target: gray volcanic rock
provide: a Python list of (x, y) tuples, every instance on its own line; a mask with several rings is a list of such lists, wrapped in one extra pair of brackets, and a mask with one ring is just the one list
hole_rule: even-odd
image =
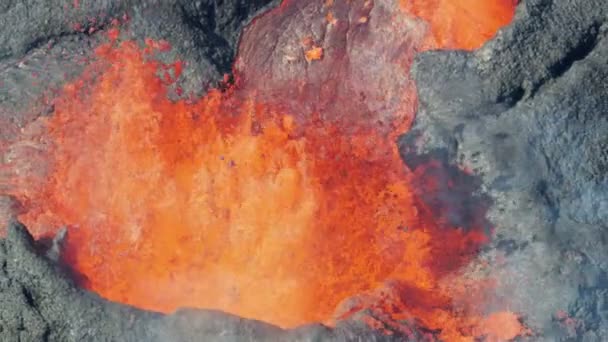
[[(185, 64), (184, 71), (175, 86), (182, 88), (185, 95), (200, 95), (211, 87), (215, 87), (225, 74), (230, 74), (242, 28), (256, 15), (278, 4), (280, 0), (233, 0), (229, 1), (215, 0), (186, 0), (170, 1), (151, 0), (147, 1), (139, 1), (131, 8), (128, 28), (124, 37), (140, 41), (146, 38), (168, 41), (173, 48), (169, 51), (158, 54), (160, 61), (169, 62), (180, 60)], [(173, 96), (180, 96), (177, 92)]]
[(495, 228), (493, 241), (480, 258), (491, 262), (493, 275), (497, 280), (496, 302), (508, 302), (511, 310), (522, 314), (524, 321), (535, 333), (531, 341), (608, 341), (608, 250), (606, 246), (608, 235), (608, 6), (605, 0), (527, 0), (519, 5), (514, 22), (480, 50), (471, 53), (441, 51), (425, 53), (418, 57), (412, 72), (418, 87), (420, 106), (414, 128), (399, 139), (400, 151), (407, 165), (414, 168), (424, 159), (432, 158), (471, 170), (482, 179), (482, 189), (493, 201), (488, 217)]
[(79, 75), (94, 53), (94, 48), (107, 39), (104, 30), (118, 21), (122, 39), (134, 39), (142, 44), (146, 38), (166, 41), (171, 44), (172, 50), (157, 53), (158, 59), (167, 63), (182, 60), (185, 66), (183, 73), (174, 86), (183, 88), (183, 96), (202, 93), (222, 79), (225, 74), (230, 72), (242, 28), (257, 14), (277, 4), (279, 0), (233, 0), (229, 1), (213, 0), (184, 1), (158, 0), (98, 0), (94, 1), (60, 0), (55, 1), (39, 0), (11, 1), (0, 1), (0, 142), (10, 140), (20, 128), (40, 115), (52, 113), (52, 105), (47, 101), (63, 83)]
[(87, 32), (89, 28), (99, 25), (104, 25), (115, 16), (126, 10), (132, 1), (117, 1), (113, 0), (87, 1), (86, 6), (80, 6), (79, 1), (67, 0), (50, 1), (46, 0), (5, 0), (0, 5), (0, 48), (0, 59), (11, 57), (21, 57), (52, 39), (73, 34), (80, 31)]
[[(442, 175), (472, 184), (481, 194), (473, 201), (463, 201), (463, 197), (448, 191), (440, 198), (425, 198), (449, 221), (464, 227), (480, 208), (480, 203), (486, 201), (495, 238), (478, 259), (491, 263), (491, 275), (497, 280), (496, 303), (507, 303), (535, 333), (526, 339), (537, 341), (608, 341), (608, 133), (608, 7), (605, 0), (522, 0), (513, 24), (501, 31), (496, 38), (476, 52), (444, 51), (420, 54), (412, 71), (418, 88), (420, 106), (414, 128), (398, 140), (401, 153), (409, 168), (416, 169), (431, 158), (440, 161)], [(122, 38), (166, 39), (175, 49), (158, 56), (165, 61), (182, 59), (188, 64), (179, 84), (187, 91), (200, 92), (230, 70), (241, 28), (253, 14), (278, 1), (120, 1), (116, 0), (84, 1), (77, 7), (74, 1), (17, 0), (0, 2), (0, 144), (19, 134), (19, 129), (39, 115), (52, 113), (52, 106), (45, 104), (23, 116), (22, 110), (46, 92), (78, 74), (94, 47), (106, 39), (96, 31), (105, 28), (113, 18), (130, 17), (122, 28)], [(419, 341), (426, 335), (413, 322), (409, 336), (376, 334), (358, 320), (340, 322), (336, 328), (314, 325), (288, 330), (215, 311), (186, 309), (167, 316), (110, 302), (79, 288), (70, 279), (75, 276), (52, 260), (58, 252), (45, 241), (34, 242), (22, 225), (12, 222), (6, 239), (0, 240), (0, 341), (15, 341)], [(316, 21), (311, 29), (315, 44), (339, 41), (358, 26), (330, 30), (323, 21)], [(285, 63), (286, 69), (308, 72), (310, 68), (300, 49), (300, 34), (285, 34), (299, 54)], [(365, 8), (343, 8), (339, 13), (357, 23)], [(325, 81), (328, 71), (340, 71), (335, 65), (325, 65), (317, 76)], [(17, 205), (9, 198), (0, 198), (0, 212)], [(456, 166), (471, 169), (476, 176), (463, 176)], [(279, 59), (278, 51), (251, 51)], [(354, 62), (364, 65), (374, 59), (367, 55)], [(397, 87), (407, 83), (408, 79), (394, 80)], [(297, 14), (304, 19), (308, 17), (305, 7)], [(288, 77), (292, 73), (286, 72), (272, 77)], [(327, 55), (342, 52), (326, 50)], [(253, 76), (245, 82), (257, 82)], [(455, 207), (457, 212), (444, 212)]]

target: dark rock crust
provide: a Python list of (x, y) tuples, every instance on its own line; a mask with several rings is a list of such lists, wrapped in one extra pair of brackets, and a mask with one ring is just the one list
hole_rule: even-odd
[(400, 138), (399, 145), (404, 160), (408, 165), (424, 156), (442, 159), (446, 163), (470, 169), (482, 179), (483, 191), (493, 199), (488, 217), (495, 227), (495, 238), (481, 257), (493, 265), (492, 272), (500, 285), (495, 294), (497, 302), (507, 302), (512, 310), (522, 314), (525, 322), (539, 334), (529, 339), (536, 341), (608, 341), (608, 250), (606, 246), (608, 235), (608, 8), (606, 0), (525, 0), (518, 6), (515, 21), (477, 52), (429, 52), (418, 56), (412, 71), (419, 93), (419, 111), (413, 129)]
[[(448, 165), (465, 167), (480, 176), (483, 190), (492, 200), (488, 217), (495, 228), (495, 238), (481, 257), (491, 263), (499, 285), (495, 295), (498, 303), (506, 301), (535, 332), (532, 341), (608, 341), (608, 176), (608, 7), (605, 0), (523, 0), (513, 23), (477, 52), (428, 52), (417, 57), (412, 73), (418, 88), (420, 109), (413, 129), (398, 140), (404, 162), (411, 166), (424, 159), (437, 159)], [(44, 106), (29, 116), (15, 114), (50, 88), (59, 85), (82, 70), (76, 62), (104, 38), (95, 32), (125, 13), (130, 19), (124, 37), (167, 39), (176, 49), (160, 58), (185, 60), (189, 64), (179, 83), (189, 91), (200, 92), (230, 69), (241, 28), (254, 14), (278, 1), (261, 0), (153, 1), (88, 0), (75, 8), (73, 0), (4, 0), (0, 2), (0, 140), (8, 140), (35, 117), (53, 110)], [(345, 341), (408, 340), (403, 336), (375, 335), (358, 322), (342, 322), (335, 329), (314, 325), (288, 330), (214, 311), (185, 309), (168, 316), (111, 303), (76, 287), (20, 224), (10, 224), (7, 238), (0, 241), (0, 341)], [(574, 319), (567, 322), (560, 310)]]
[(40, 115), (53, 112), (52, 106), (45, 101), (65, 82), (79, 75), (93, 54), (94, 47), (107, 40), (104, 29), (119, 21), (122, 39), (133, 39), (143, 44), (145, 39), (164, 40), (171, 44), (172, 50), (157, 54), (159, 60), (169, 63), (179, 59), (184, 62), (185, 67), (181, 76), (173, 86), (183, 88), (182, 96), (199, 95), (222, 80), (224, 74), (230, 72), (242, 28), (257, 14), (277, 4), (279, 0), (97, 0), (55, 0), (1, 0), (0, 5), (0, 142), (11, 139), (25, 125)]

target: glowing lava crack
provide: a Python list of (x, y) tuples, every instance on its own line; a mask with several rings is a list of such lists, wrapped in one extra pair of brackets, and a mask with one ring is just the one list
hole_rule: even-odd
[[(486, 239), (483, 227), (445, 227), (415, 195), (421, 191), (432, 191), (433, 183), (421, 184), (400, 159), (393, 139), (411, 124), (415, 104), (414, 89), (407, 73), (415, 53), (428, 48), (476, 48), (511, 19), (515, 3), (503, 0), (485, 1), (481, 5), (474, 1), (403, 1), (401, 8), (390, 1), (335, 1), (289, 1), (255, 21), (245, 34), (236, 66), (237, 85), (224, 92), (212, 91), (202, 99), (173, 102), (167, 99), (166, 82), (156, 77), (158, 69), (169, 69), (172, 78), (179, 76), (180, 64), (168, 67), (149, 61), (148, 52), (129, 42), (112, 41), (98, 49), (96, 59), (80, 79), (66, 86), (45, 126), (49, 150), (45, 158), (50, 170), (42, 183), (15, 194), (29, 209), (20, 218), (39, 236), (53, 234), (62, 224), (70, 227), (63, 259), (82, 275), (82, 285), (111, 300), (166, 313), (182, 306), (214, 308), (287, 327), (317, 321), (330, 323), (368, 309), (371, 325), (381, 317), (382, 323), (398, 326), (400, 320), (415, 319), (448, 341), (472, 340), (476, 335), (508, 340), (523, 330), (515, 315), (503, 311), (484, 316), (482, 302), (471, 303), (466, 292), (492, 285), (460, 278), (457, 271), (469, 262)], [(323, 27), (324, 37), (315, 32), (288, 40), (271, 24), (299, 22), (293, 16), (313, 13), (305, 19)], [(274, 35), (274, 50), (255, 40), (262, 32)], [(444, 286), (449, 276), (452, 286)]]

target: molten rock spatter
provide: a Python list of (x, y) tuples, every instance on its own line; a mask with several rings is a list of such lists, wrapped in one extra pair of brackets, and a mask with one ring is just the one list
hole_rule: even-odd
[(510, 22), (513, 16), (514, 10), (519, 0), (498, 0), (488, 1), (466, 0), (400, 0), (403, 9), (407, 12), (422, 19), (427, 23), (430, 33), (427, 37), (425, 44), (426, 49), (441, 49), (448, 48), (472, 50), (481, 47), (487, 40), (495, 35), (496, 31)]
[[(109, 299), (167, 313), (183, 306), (214, 308), (287, 327), (315, 321), (331, 322), (368, 308), (384, 321), (398, 326), (400, 320), (414, 318), (430, 329), (442, 330), (442, 338), (451, 341), (469, 341), (478, 333), (488, 335), (488, 329), (473, 329), (483, 323), (480, 306), (457, 311), (452, 304), (461, 294), (441, 287), (441, 279), (465, 266), (485, 240), (482, 226), (446, 227), (445, 222), (436, 222), (432, 210), (415, 196), (418, 181), (401, 162), (392, 138), (413, 119), (413, 85), (406, 75), (415, 52), (424, 47), (425, 35), (412, 20), (384, 3), (335, 1), (322, 4), (286, 2), (276, 11), (257, 20), (245, 37), (237, 69), (241, 85), (224, 93), (213, 91), (200, 100), (175, 102), (167, 100), (166, 84), (156, 77), (160, 64), (148, 61), (145, 53), (132, 43), (110, 44), (98, 50), (99, 62), (90, 66), (82, 80), (67, 85), (48, 124), (52, 170), (45, 185), (15, 195), (30, 202), (30, 211), (20, 217), (40, 236), (55, 232), (49, 227), (70, 226), (64, 259), (86, 278), (82, 285)], [(317, 19), (294, 20), (296, 13), (317, 13), (325, 25), (337, 27), (337, 35), (323, 42), (307, 42), (324, 53), (308, 58), (300, 36), (296, 41), (301, 47), (297, 60), (307, 63), (302, 73), (280, 69), (292, 56), (260, 56), (251, 41), (276, 20), (293, 20), (297, 23)], [(349, 310), (333, 312), (338, 304), (363, 292), (361, 305), (345, 304)], [(355, 32), (359, 32), (354, 47), (334, 45)], [(385, 34), (391, 37), (365, 51), (363, 45)], [(304, 12), (293, 6), (315, 6), (313, 11)], [(364, 27), (339, 24), (352, 19)], [(277, 36), (276, 52), (284, 47)], [(406, 44), (399, 36), (407, 33)], [(273, 27), (274, 35), (284, 32)], [(398, 25), (390, 26), (392, 17)]]
[[(239, 93), (228, 99), (216, 91), (194, 104), (167, 101), (163, 83), (154, 76), (158, 65), (143, 61), (143, 55), (132, 43), (102, 52), (103, 63), (111, 65), (90, 89), (92, 95), (83, 98), (80, 85), (68, 85), (50, 123), (54, 169), (43, 198), (34, 201), (42, 207), (23, 217), (42, 235), (43, 229), (65, 221), (71, 226), (66, 259), (88, 279), (86, 286), (110, 299), (151, 309), (170, 311), (182, 306), (219, 308), (248, 317), (260, 318), (285, 326), (327, 320), (339, 301), (376, 286), (401, 268), (410, 269), (402, 275), (413, 279), (433, 277), (432, 270), (426, 270), (423, 265), (432, 246), (430, 234), (402, 227), (427, 227), (419, 218), (407, 184), (405, 170), (398, 157), (385, 152), (385, 159), (366, 160), (367, 146), (358, 141), (382, 141), (371, 131), (348, 137), (331, 125), (307, 126), (304, 135), (290, 137), (293, 121), (261, 105), (239, 99)], [(463, 249), (445, 247), (457, 255)], [(432, 243), (442, 245), (439, 235)]]

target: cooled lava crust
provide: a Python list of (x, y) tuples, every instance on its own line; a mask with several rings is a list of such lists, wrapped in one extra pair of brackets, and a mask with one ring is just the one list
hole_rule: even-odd
[[(608, 226), (608, 137), (608, 6), (601, 0), (524, 0), (519, 4), (513, 22), (483, 47), (473, 52), (457, 51), (423, 52), (416, 57), (412, 71), (418, 94), (418, 110), (411, 130), (398, 139), (399, 153), (411, 169), (434, 160), (436, 167), (427, 170), (435, 178), (460, 181), (459, 187), (420, 196), (444, 221), (466, 226), (486, 200), (488, 226), (494, 227), (492, 239), (477, 258), (491, 267), (493, 276), (498, 279), (494, 297), (497, 303), (507, 301), (512, 311), (519, 313), (529, 332), (517, 339), (523, 341), (608, 341), (608, 300), (606, 230)], [(167, 40), (176, 48), (157, 57), (171, 61), (177, 56), (189, 63), (170, 95), (179, 98), (181, 93), (203, 93), (230, 71), (241, 29), (258, 12), (277, 3), (258, 1), (230, 1), (220, 6), (202, 1), (185, 1), (170, 5), (119, 1), (67, 2), (56, 5), (34, 0), (0, 4), (0, 102), (0, 141), (8, 144), (20, 134), (20, 130), (39, 116), (52, 114), (53, 108), (40, 99), (45, 91), (73, 78), (87, 63), (80, 60), (102, 41), (100, 33), (116, 18), (130, 22), (128, 29), (121, 32), (125, 37), (143, 41), (144, 37)], [(214, 311), (187, 309), (165, 315), (110, 302), (77, 286), (70, 271), (56, 262), (55, 251), (42, 241), (34, 241), (23, 224), (8, 223), (7, 238), (0, 241), (0, 339), (4, 341), (239, 341), (243, 340), (360, 341), (384, 340), (407, 341), (438, 340), (441, 332), (427, 330), (414, 322), (393, 332), (388, 325), (379, 332), (354, 316), (339, 322), (332, 328), (319, 324), (287, 329)], [(0, 217), (19, 212), (20, 207), (10, 197), (0, 197)], [(459, 191), (469, 193), (472, 187), (479, 193), (463, 204)], [(408, 80), (390, 80), (398, 90)], [(239, 81), (256, 83), (256, 74)], [(472, 175), (462, 175), (462, 169), (472, 170)], [(44, 67), (44, 77), (35, 74)]]

